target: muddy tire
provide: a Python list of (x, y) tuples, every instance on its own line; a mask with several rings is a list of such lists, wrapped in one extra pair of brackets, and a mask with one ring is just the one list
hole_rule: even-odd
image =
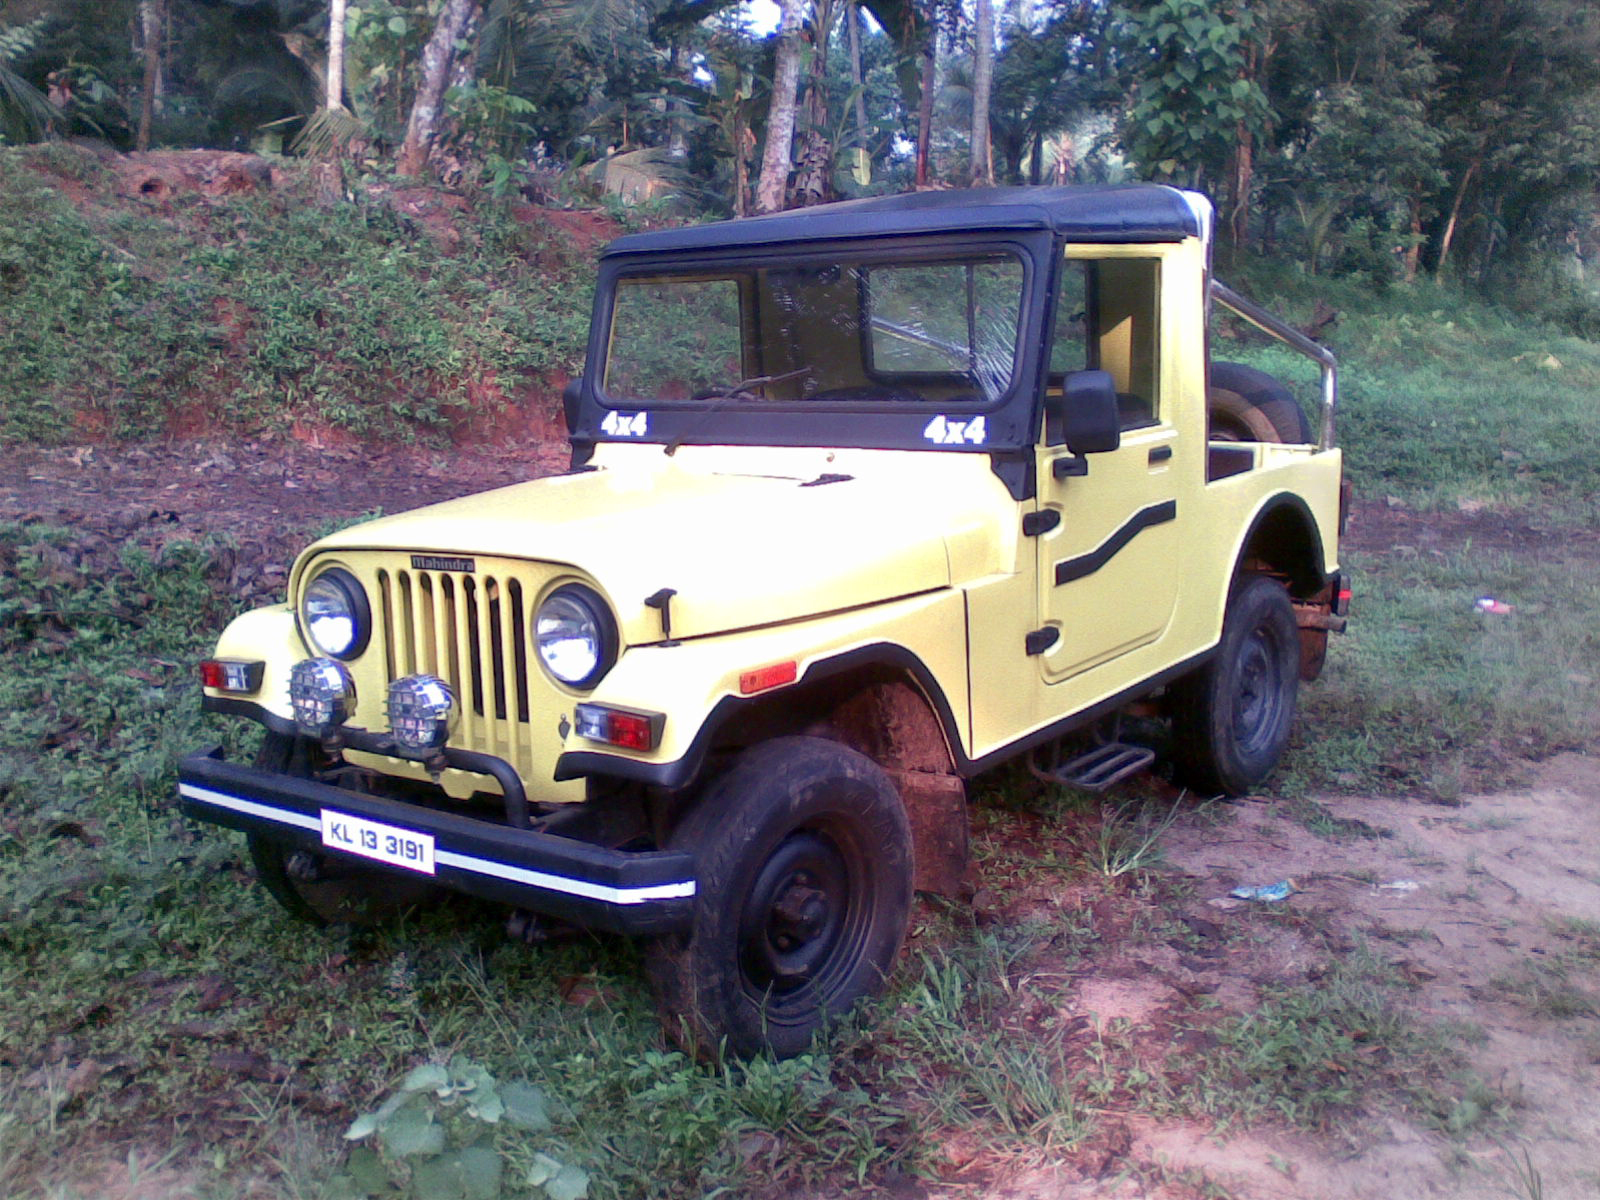
[[(425, 881), (367, 869), (251, 833), (247, 842), (260, 883), (292, 916), (316, 925), (376, 925), (394, 919), (410, 909), (440, 898), (441, 890)], [(320, 749), (304, 739), (268, 732), (256, 760), (257, 767), (301, 778), (311, 777), (319, 763)]]
[(1288, 743), (1294, 714), (1299, 673), (1300, 639), (1292, 605), (1284, 586), (1269, 578), (1249, 575), (1238, 586), (1228, 604), (1220, 643), (1209, 662), (1174, 686), (1169, 701), (1173, 727), (1173, 757), (1179, 781), (1204, 795), (1243, 795), (1261, 783), (1275, 767)]
[(1211, 363), (1208, 396), (1209, 436), (1211, 440), (1308, 444), (1314, 441), (1305, 414), (1286, 386), (1269, 374), (1241, 364), (1221, 361)]
[(646, 962), (664, 1024), (681, 1045), (703, 1058), (725, 1051), (742, 1058), (768, 1051), (781, 1059), (804, 1051), (819, 1028), (880, 988), (892, 968), (907, 926), (912, 895), (912, 859), (908, 820), (900, 797), (884, 772), (868, 758), (836, 743), (812, 737), (783, 737), (754, 746), (708, 788), (669, 839), (670, 848), (693, 851), (698, 871), (693, 932), (656, 939), (646, 947)]

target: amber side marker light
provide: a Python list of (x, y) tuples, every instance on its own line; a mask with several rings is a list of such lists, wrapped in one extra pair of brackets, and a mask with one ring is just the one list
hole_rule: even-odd
[(740, 677), (740, 692), (744, 695), (749, 695), (794, 682), (797, 678), (797, 661), (789, 661), (756, 669), (742, 673)]
[(596, 704), (582, 703), (575, 706), (575, 725), (577, 734), (586, 739), (638, 751), (653, 751), (659, 745), (666, 714), (637, 710), (631, 710)]
[(260, 689), (264, 671), (265, 662), (225, 659), (203, 661), (199, 664), (202, 686), (216, 690), (241, 693), (253, 693)]

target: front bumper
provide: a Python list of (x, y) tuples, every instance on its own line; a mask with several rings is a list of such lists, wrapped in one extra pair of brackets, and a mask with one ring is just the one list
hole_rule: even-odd
[(227, 762), (218, 748), (187, 755), (179, 764), (179, 788), (182, 810), (188, 816), (311, 850), (374, 870), (409, 876), (412, 872), (332, 849), (322, 843), (323, 811), (375, 821), (435, 839), (435, 881), (441, 886), (592, 927), (636, 936), (685, 931), (690, 925), (696, 885), (693, 856), (682, 852), (621, 851), (537, 830), (512, 828), (502, 821), (438, 810)]

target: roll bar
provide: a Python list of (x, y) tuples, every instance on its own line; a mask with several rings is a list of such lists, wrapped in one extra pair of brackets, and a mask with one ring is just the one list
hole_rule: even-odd
[(1318, 364), (1321, 371), (1322, 415), (1318, 448), (1324, 450), (1335, 446), (1334, 420), (1338, 397), (1337, 382), (1337, 360), (1331, 351), (1291, 326), (1278, 317), (1214, 279), (1211, 283), (1211, 295), (1220, 303), (1250, 323)]

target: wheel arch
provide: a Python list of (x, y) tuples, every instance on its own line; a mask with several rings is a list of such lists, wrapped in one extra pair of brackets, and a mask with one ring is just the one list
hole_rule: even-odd
[(1229, 582), (1230, 591), (1246, 571), (1262, 571), (1280, 576), (1287, 580), (1291, 596), (1303, 600), (1314, 596), (1326, 586), (1326, 562), (1322, 538), (1316, 519), (1303, 498), (1292, 493), (1283, 492), (1269, 497), (1257, 511), (1240, 543)]
[(917, 889), (955, 896), (965, 881), (968, 862), (968, 819), (964, 778), (972, 766), (964, 750), (955, 711), (936, 677), (917, 654), (900, 644), (879, 641), (812, 662), (794, 684), (752, 697), (725, 695), (707, 715), (686, 753), (673, 763), (649, 764), (602, 754), (568, 753), (559, 759), (558, 778), (587, 774), (646, 784), (682, 794), (684, 802), (730, 764), (742, 750), (779, 736), (804, 735), (828, 738), (863, 753), (886, 772), (899, 791), (912, 827)]

